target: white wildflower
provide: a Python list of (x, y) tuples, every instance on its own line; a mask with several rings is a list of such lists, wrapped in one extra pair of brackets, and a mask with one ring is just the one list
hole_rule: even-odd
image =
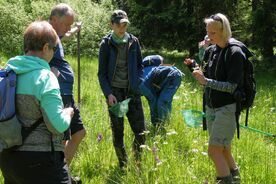
[(147, 145), (140, 145), (140, 148), (144, 149), (151, 150), (149, 146)]
[(169, 135), (173, 135), (177, 134), (177, 132), (173, 130), (173, 131), (166, 133), (169, 137)]

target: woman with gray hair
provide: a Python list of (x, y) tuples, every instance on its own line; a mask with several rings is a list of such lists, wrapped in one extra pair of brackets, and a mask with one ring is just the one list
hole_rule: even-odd
[(69, 128), (71, 119), (74, 113), (72, 107), (64, 108), (60, 94), (58, 81), (50, 69), (49, 63), (53, 56), (58, 42), (58, 37), (55, 31), (47, 21), (35, 21), (28, 26), (24, 33), (24, 49), (25, 55), (12, 58), (8, 61), (6, 68), (12, 70), (17, 74), (16, 93), (16, 115), (22, 126), (22, 135), (29, 132), (28, 128), (33, 127), (34, 123), (37, 125), (24, 140), (22, 145), (10, 150), (4, 150), (0, 156), (0, 166), (4, 179), (4, 183), (9, 184), (24, 184), (39, 183), (56, 184), (63, 183), (69, 184), (71, 181), (68, 172), (68, 167), (64, 159), (64, 146), (62, 142), (63, 136), (63, 132)]
[[(230, 44), (233, 39), (229, 22), (226, 16), (220, 13), (218, 13), (205, 19), (204, 21), (206, 25), (206, 30), (212, 46), (208, 47), (204, 54), (202, 70), (197, 69), (193, 71), (193, 75), (198, 82), (205, 87), (204, 93), (206, 114), (207, 118), (207, 125), (209, 136), (208, 154), (215, 166), (217, 174), (217, 183), (224, 184), (240, 183), (240, 179), (239, 170), (231, 152), (231, 145), (236, 129), (236, 100), (233, 93), (242, 85), (243, 73), (243, 63), (246, 59), (244, 54), (240, 47)], [(184, 63), (187, 64), (192, 63), (191, 59), (186, 59)]]

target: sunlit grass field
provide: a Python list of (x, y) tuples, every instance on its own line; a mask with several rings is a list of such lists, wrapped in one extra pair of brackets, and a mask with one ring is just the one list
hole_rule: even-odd
[[(134, 162), (131, 147), (133, 136), (126, 118), (125, 121), (125, 142), (130, 161), (127, 168), (122, 172), (118, 167), (118, 163), (112, 143), (112, 138), (107, 107), (98, 82), (97, 75), (97, 69), (98, 63), (97, 59), (81, 58), (81, 101), (80, 106), (82, 118), (87, 130), (87, 136), (80, 146), (77, 154), (70, 167), (72, 175), (76, 175), (80, 176), (84, 184), (199, 184), (207, 181), (210, 183), (215, 183), (215, 171), (213, 166), (207, 155), (208, 137), (207, 132), (202, 130), (202, 128), (192, 128), (187, 126), (183, 119), (181, 111), (187, 109), (201, 110), (202, 104), (202, 87), (197, 84), (191, 76), (190, 72), (182, 65), (182, 59), (175, 59), (173, 62), (186, 74), (179, 89), (174, 97), (171, 121), (164, 126), (166, 131), (157, 134), (152, 131), (148, 105), (144, 97), (142, 97), (148, 132), (146, 134), (147, 139), (146, 144), (143, 148), (141, 170), (137, 169)], [(247, 130), (241, 128), (240, 139), (235, 138), (233, 144), (233, 152), (237, 162), (241, 170), (242, 184), (276, 184), (276, 139), (259, 133)], [(264, 72), (256, 73), (257, 85), (258, 93), (253, 107), (250, 111), (249, 120), (249, 126), (256, 128), (265, 132), (276, 134), (276, 70)], [(77, 59), (74, 57), (67, 57), (74, 69), (76, 78), (75, 93), (75, 99), (77, 102)], [(244, 114), (239, 122), (244, 124)], [(3, 179), (0, 179), (0, 183), (3, 183)]]

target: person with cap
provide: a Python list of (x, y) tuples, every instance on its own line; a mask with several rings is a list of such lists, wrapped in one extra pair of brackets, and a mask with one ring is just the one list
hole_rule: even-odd
[[(72, 35), (80, 30), (80, 27), (76, 27), (71, 29), (71, 25), (75, 22), (75, 14), (72, 8), (68, 5), (64, 3), (60, 3), (52, 8), (49, 20), (49, 22), (53, 27), (59, 36), (58, 45), (50, 64), (52, 72), (56, 75), (60, 86), (60, 90), (62, 99), (65, 107), (72, 107), (74, 110), (74, 115), (72, 119), (70, 124), (70, 128), (65, 132), (65, 158), (69, 166), (76, 152), (79, 145), (85, 136), (86, 135), (86, 131), (81, 118), (79, 110), (74, 101), (73, 91), (74, 79), (74, 75), (73, 70), (69, 63), (65, 60), (64, 55), (64, 50), (62, 44), (61, 39), (72, 36)], [(79, 177), (72, 177), (72, 181), (77, 181), (74, 183), (80, 183)]]
[(140, 85), (140, 89), (142, 93), (146, 98), (150, 107), (151, 123), (156, 127), (161, 129), (160, 125), (162, 125), (169, 119), (172, 108), (172, 103), (173, 97), (179, 87), (181, 83), (182, 77), (184, 74), (178, 69), (175, 66), (167, 64), (163, 64), (163, 57), (159, 55), (151, 55), (144, 58), (142, 63), (144, 67), (143, 81)]
[[(119, 102), (121, 102), (128, 98), (131, 98), (129, 105), (129, 109), (126, 115), (128, 119), (131, 128), (134, 134), (133, 149), (134, 157), (138, 167), (140, 164), (141, 148), (139, 147), (145, 143), (145, 136), (143, 133), (145, 130), (145, 126), (144, 115), (139, 88), (139, 84), (141, 83), (143, 75), (142, 56), (139, 41), (135, 36), (130, 33), (126, 32), (127, 28), (130, 23), (126, 12), (122, 10), (116, 10), (112, 13), (110, 24), (112, 31), (101, 40), (99, 54), (98, 77), (99, 83), (103, 93), (107, 101), (107, 105), (110, 107)], [(111, 126), (113, 137), (113, 145), (119, 161), (119, 165), (122, 169), (127, 163), (128, 159), (124, 141), (124, 121), (123, 117), (118, 117), (109, 110), (109, 114), (111, 121)]]

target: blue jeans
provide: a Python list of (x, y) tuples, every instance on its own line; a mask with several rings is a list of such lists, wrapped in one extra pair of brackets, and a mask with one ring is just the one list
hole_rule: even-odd
[(164, 122), (169, 118), (172, 108), (172, 103), (173, 97), (179, 87), (181, 83), (181, 77), (178, 77), (174, 78), (169, 78), (162, 84), (162, 88), (158, 91), (154, 90), (151, 86), (146, 86), (145, 82), (141, 84), (140, 88), (144, 95), (147, 99), (150, 107), (151, 121), (153, 125), (156, 125)]

